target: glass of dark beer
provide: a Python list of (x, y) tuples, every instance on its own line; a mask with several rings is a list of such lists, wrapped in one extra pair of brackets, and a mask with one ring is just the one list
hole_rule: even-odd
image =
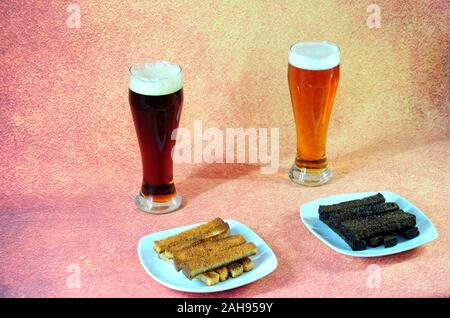
[(288, 174), (291, 180), (302, 185), (315, 186), (323, 184), (329, 181), (332, 175), (328, 163), (326, 155), (326, 144), (328, 125), (338, 85), (340, 74), (340, 50), (338, 46), (325, 41), (296, 42), (290, 49), (288, 71), (288, 80), (296, 128), (297, 144), (297, 152), (295, 160)]
[(179, 65), (164, 61), (153, 61), (155, 62), (134, 63), (129, 69), (129, 102), (139, 145), (142, 162), (143, 175), (142, 186), (135, 200), (136, 206), (144, 211), (156, 214), (161, 214), (171, 212), (179, 208), (182, 200), (180, 195), (176, 190), (173, 177), (173, 168), (172, 151), (175, 145), (176, 133), (179, 123), (183, 102), (183, 88), (182, 71)]

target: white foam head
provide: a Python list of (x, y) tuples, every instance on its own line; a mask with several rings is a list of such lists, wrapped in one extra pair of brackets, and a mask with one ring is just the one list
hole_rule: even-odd
[(156, 62), (134, 63), (130, 68), (129, 85), (129, 89), (136, 93), (143, 95), (156, 96), (167, 95), (175, 92), (181, 89), (183, 84), (181, 67), (176, 64), (164, 61), (154, 61)]
[(298, 68), (309, 70), (324, 70), (333, 68), (340, 64), (340, 50), (337, 45), (324, 41), (311, 41), (307, 42), (300, 42), (293, 45), (290, 50), (289, 59), (290, 64)]

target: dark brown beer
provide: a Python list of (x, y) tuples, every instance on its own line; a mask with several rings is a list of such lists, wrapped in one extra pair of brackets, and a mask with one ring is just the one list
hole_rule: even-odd
[(171, 155), (172, 150), (175, 145), (175, 140), (172, 140), (172, 132), (178, 128), (183, 102), (183, 90), (181, 89), (173, 93), (167, 95), (155, 96), (142, 95), (129, 90), (129, 101), (130, 105), (141, 154), (143, 173), (143, 178), (141, 190), (144, 196), (152, 195), (156, 202), (164, 202), (169, 200), (174, 197), (176, 192), (173, 180), (173, 163)]
[(180, 207), (182, 199), (175, 187), (173, 175), (173, 166), (172, 153), (175, 145), (176, 131), (179, 125), (183, 102), (182, 73), (179, 65), (163, 61), (136, 63), (131, 66), (128, 86), (129, 90), (129, 102), (139, 145), (142, 162), (143, 178), (141, 188), (135, 200), (136, 206), (143, 211), (158, 214), (172, 212)]

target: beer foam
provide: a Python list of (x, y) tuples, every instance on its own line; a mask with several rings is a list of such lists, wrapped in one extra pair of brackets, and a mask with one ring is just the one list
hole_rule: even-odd
[(340, 50), (337, 45), (324, 41), (311, 41), (307, 42), (300, 42), (293, 45), (290, 50), (289, 59), (290, 64), (298, 68), (309, 70), (324, 70), (333, 68), (340, 64)]
[(141, 95), (158, 96), (171, 94), (181, 89), (183, 84), (181, 67), (178, 65), (173, 63), (162, 61), (154, 61), (156, 62), (138, 63), (133, 64), (130, 68), (129, 84), (128, 85), (130, 90)]

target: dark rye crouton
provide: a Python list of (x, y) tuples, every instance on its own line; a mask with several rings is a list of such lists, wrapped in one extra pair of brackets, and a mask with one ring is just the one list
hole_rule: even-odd
[(384, 245), (386, 248), (395, 246), (397, 243), (397, 238), (395, 234), (392, 234), (384, 236), (383, 241), (384, 241)]
[(406, 239), (408, 240), (416, 237), (420, 234), (419, 230), (417, 227), (413, 227), (402, 231), (399, 231), (399, 235), (400, 235)]
[(359, 199), (343, 202), (337, 204), (327, 205), (323, 205), (319, 206), (319, 214), (321, 214), (325, 217), (327, 217), (327, 214), (347, 208), (351, 208), (355, 207), (368, 205), (380, 203), (384, 203), (385, 202), (385, 198), (382, 194), (378, 193), (378, 194)]
[(375, 215), (398, 210), (399, 206), (395, 203), (381, 203), (377, 204), (373, 204), (365, 206), (361, 206), (353, 207), (346, 208), (332, 212), (318, 214), (321, 220), (326, 219), (332, 219), (333, 222), (342, 221), (368, 216)]
[(396, 211), (352, 220), (343, 221), (340, 227), (343, 232), (359, 240), (365, 239), (376, 236), (389, 234), (394, 232), (403, 231), (416, 225), (416, 219), (414, 215), (400, 211)]
[(369, 247), (376, 247), (380, 246), (384, 244), (384, 237), (382, 236), (377, 236), (375, 237), (369, 238), (367, 241)]
[(337, 234), (350, 246), (352, 250), (357, 251), (361, 250), (365, 250), (367, 246), (367, 243), (363, 240), (356, 239), (356, 238), (343, 232), (340, 227), (339, 224), (334, 223), (329, 220), (323, 220), (324, 224), (325, 223)]

